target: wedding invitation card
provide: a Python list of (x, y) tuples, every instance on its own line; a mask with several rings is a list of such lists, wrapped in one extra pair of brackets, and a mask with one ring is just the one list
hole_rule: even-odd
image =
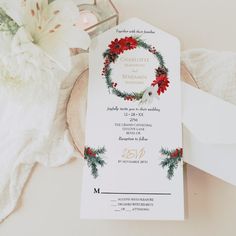
[(182, 144), (181, 115), (180, 70), (180, 47), (178, 39), (141, 20), (134, 18), (102, 34), (93, 40), (90, 49), (90, 63), (86, 128), (86, 144), (84, 154), (86, 164), (84, 168), (81, 201), (81, 219), (128, 219), (151, 220), (184, 220)]

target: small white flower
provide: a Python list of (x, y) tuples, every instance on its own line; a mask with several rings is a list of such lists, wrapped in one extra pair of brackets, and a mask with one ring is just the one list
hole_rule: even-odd
[(50, 3), (46, 0), (1, 0), (0, 5), (7, 13), (11, 18), (17, 22), (19, 26), (24, 28), (33, 44), (34, 44), (44, 51), (47, 56), (54, 61), (64, 70), (68, 71), (71, 67), (70, 48), (80, 48), (87, 49), (89, 45), (90, 41), (88, 34), (84, 31), (79, 29), (75, 25), (78, 21), (79, 15), (79, 11), (75, 3), (70, 0), (56, 0)]
[(147, 88), (144, 93), (140, 102), (140, 104), (151, 104), (155, 98), (156, 99), (159, 100), (159, 96), (158, 96), (156, 88), (152, 86), (151, 86)]

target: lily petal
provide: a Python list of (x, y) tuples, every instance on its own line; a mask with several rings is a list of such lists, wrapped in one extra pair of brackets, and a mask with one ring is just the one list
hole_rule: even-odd
[(68, 31), (67, 34), (68, 37), (66, 39), (68, 44), (70, 48), (81, 48), (87, 50), (90, 44), (90, 37), (87, 32), (86, 32), (83, 30), (77, 28), (76, 26), (71, 26), (74, 27), (74, 30)]
[(49, 45), (49, 43), (45, 41), (40, 43), (40, 46), (47, 56), (55, 62), (61, 69), (65, 71), (69, 71), (71, 68), (71, 63), (70, 50), (69, 52), (67, 45), (62, 41), (56, 40), (53, 42), (51, 41)]

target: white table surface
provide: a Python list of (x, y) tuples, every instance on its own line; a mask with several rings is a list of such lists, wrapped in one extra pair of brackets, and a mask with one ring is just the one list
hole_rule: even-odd
[[(0, 224), (0, 236), (97, 236), (119, 236), (123, 235), (136, 236), (200, 236), (236, 236), (236, 231), (235, 223), (236, 219), (236, 188), (224, 182), (190, 166), (186, 166), (185, 176), (186, 198), (186, 220), (182, 222), (165, 222), (151, 221), (147, 222), (129, 221), (88, 221), (79, 219), (81, 182), (82, 160), (76, 160), (60, 168), (49, 169), (39, 166), (35, 168), (22, 196), (21, 202), (16, 210), (4, 223)], [(176, 1), (170, 0), (113, 0), (119, 10), (122, 21), (131, 17), (139, 17), (177, 36), (182, 41), (182, 49), (187, 49), (195, 47), (201, 47), (213, 49), (236, 51), (236, 37), (235, 16), (236, 0), (180, 0)]]

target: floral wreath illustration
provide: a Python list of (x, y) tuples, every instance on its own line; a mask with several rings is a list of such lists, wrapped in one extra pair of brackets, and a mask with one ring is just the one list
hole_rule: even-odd
[[(136, 101), (147, 102), (151, 98), (155, 97), (159, 97), (160, 95), (166, 91), (169, 86), (170, 82), (168, 76), (168, 69), (166, 68), (164, 60), (161, 54), (157, 51), (155, 47), (146, 43), (139, 37), (135, 37), (131, 36), (113, 40), (108, 46), (108, 48), (103, 54), (104, 62), (104, 66), (102, 71), (102, 75), (105, 79), (108, 89), (112, 91), (113, 94), (127, 101)], [(142, 48), (146, 50), (155, 56), (159, 63), (159, 67), (155, 69), (155, 78), (149, 87), (148, 87), (142, 91), (138, 92), (131, 92), (129, 93), (118, 89), (118, 84), (111, 79), (112, 71), (111, 64), (116, 62), (120, 55), (126, 51), (133, 50), (137, 48)]]

